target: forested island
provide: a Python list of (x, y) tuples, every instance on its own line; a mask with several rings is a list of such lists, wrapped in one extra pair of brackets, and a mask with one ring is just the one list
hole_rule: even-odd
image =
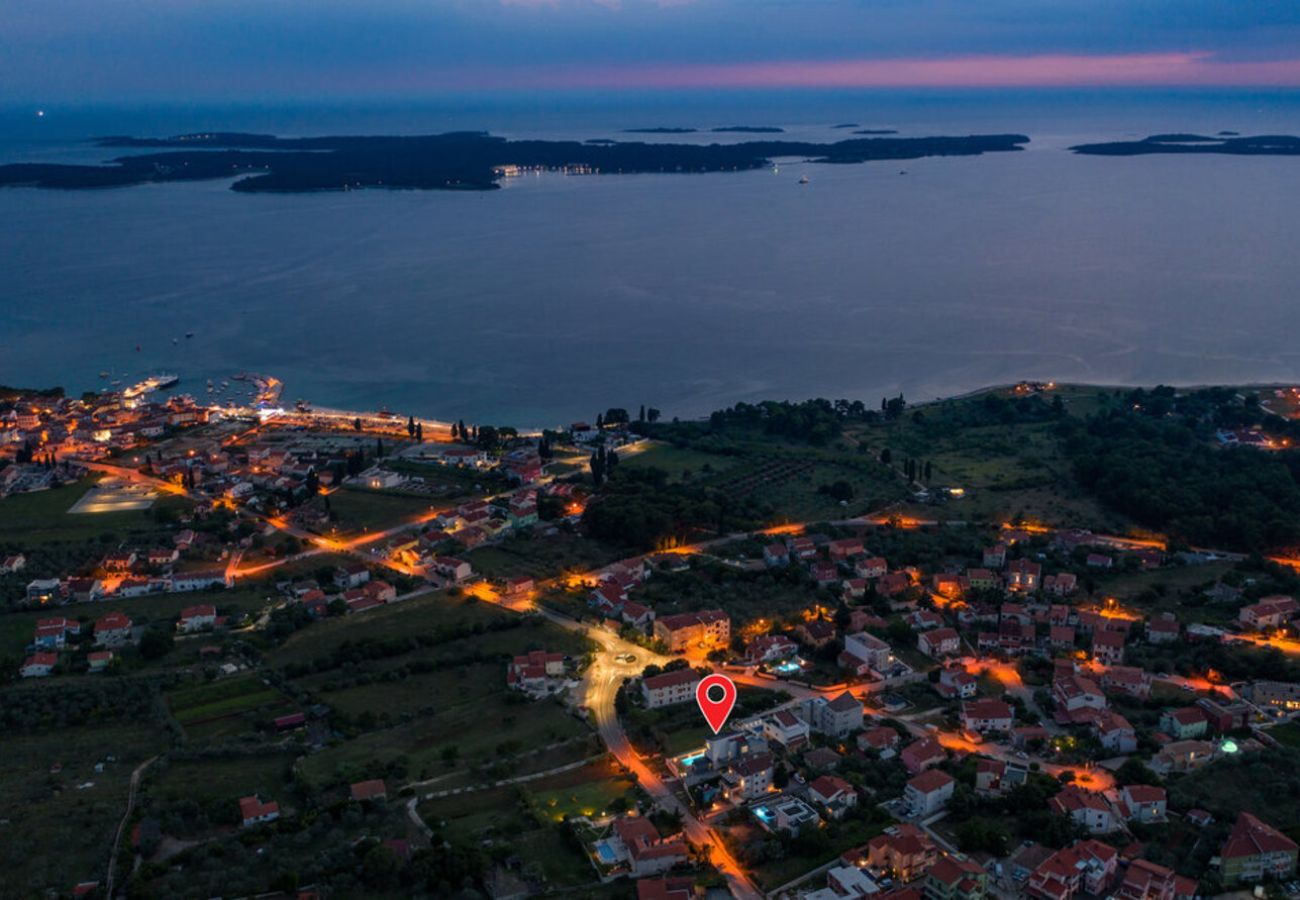
[(1086, 155), (1125, 156), (1160, 154), (1220, 154), (1243, 155), (1300, 155), (1300, 137), (1284, 135), (1235, 136), (1235, 132), (1220, 132), (1214, 137), (1195, 134), (1159, 134), (1135, 141), (1118, 141), (1077, 145), (1070, 148), (1074, 153)]
[(691, 173), (750, 170), (769, 166), (774, 158), (793, 157), (821, 163), (859, 163), (876, 160), (903, 160), (934, 156), (967, 156), (1021, 150), (1030, 138), (1017, 134), (858, 139), (827, 143), (769, 140), (704, 145), (636, 142), (594, 143), (576, 141), (510, 140), (483, 132), (457, 132), (430, 136), (337, 136), (293, 138), (237, 133), (199, 133), (166, 138), (109, 137), (98, 140), (98, 146), (157, 150), (116, 157), (104, 165), (33, 163), (0, 165), (0, 185), (74, 189), (202, 180), (245, 175), (231, 183), (232, 190), (251, 192), (297, 192), (375, 187), (451, 190), (489, 190), (497, 187), (507, 165), (527, 169), (572, 169), (593, 173)]

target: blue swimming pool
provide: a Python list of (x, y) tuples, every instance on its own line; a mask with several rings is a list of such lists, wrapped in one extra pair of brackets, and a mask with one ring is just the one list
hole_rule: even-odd
[(617, 857), (613, 850), (605, 842), (600, 842), (595, 845), (595, 849), (601, 861), (607, 864), (611, 864), (617, 861)]

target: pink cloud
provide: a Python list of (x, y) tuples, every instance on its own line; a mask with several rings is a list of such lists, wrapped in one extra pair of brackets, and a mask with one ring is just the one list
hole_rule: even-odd
[(524, 81), (531, 85), (558, 88), (593, 87), (659, 88), (726, 87), (901, 87), (1164, 86), (1300, 86), (1300, 59), (1265, 61), (1221, 61), (1208, 52), (1105, 55), (978, 56), (930, 59), (918, 58), (853, 60), (793, 61), (712, 64), (702, 63), (553, 68), (530, 72)]

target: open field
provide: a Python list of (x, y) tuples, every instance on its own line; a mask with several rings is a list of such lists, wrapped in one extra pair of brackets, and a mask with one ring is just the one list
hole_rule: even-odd
[(670, 481), (687, 481), (696, 480), (727, 471), (739, 463), (737, 458), (673, 445), (668, 443), (656, 442), (643, 451), (626, 456), (621, 462), (630, 468), (651, 467), (661, 469), (668, 474)]
[[(377, 530), (382, 530), (408, 523), (420, 514), (429, 512), (433, 502), (431, 498), (386, 491), (373, 491), (361, 488), (345, 487), (329, 495), (329, 506), (336, 517), (339, 533), (354, 534)], [(311, 502), (324, 505), (322, 498)]]
[(97, 482), (93, 477), (78, 482), (49, 490), (17, 495), (0, 500), (0, 547), (9, 546), (29, 548), (46, 544), (97, 540), (104, 536), (112, 536), (117, 540), (128, 539), (144, 541), (165, 530), (155, 516), (157, 510), (179, 510), (188, 507), (188, 500), (169, 495), (159, 497), (150, 509), (115, 512), (73, 514), (69, 512)]
[(525, 789), (543, 815), (557, 822), (567, 817), (588, 816), (600, 816), (610, 811), (610, 804), (620, 797), (625, 797), (636, 783), (622, 772), (612, 758), (607, 757), (602, 760), (574, 770), (526, 783)]
[(256, 794), (265, 799), (286, 803), (291, 786), (291, 773), (294, 757), (288, 754), (260, 753), (256, 755), (219, 759), (161, 761), (156, 769), (151, 768), (144, 783), (144, 797), (161, 802), (194, 801), (200, 804), (229, 803), (233, 811), (240, 797)]
[[(91, 727), (67, 727), (49, 731), (5, 734), (0, 767), (0, 858), (5, 874), (0, 881), (0, 898), (40, 896), (51, 886), (67, 893), (78, 881), (102, 879), (108, 862), (108, 845), (125, 809), (130, 773), (136, 765), (163, 749), (165, 742), (160, 732), (145, 725), (112, 725)], [(94, 772), (95, 763), (105, 762), (104, 772)], [(50, 770), (56, 762), (63, 768), (57, 775)]]
[(516, 535), (498, 544), (481, 547), (464, 555), (476, 571), (491, 579), (502, 579), (523, 575), (539, 580), (555, 577), (567, 572), (583, 572), (606, 565), (627, 554), (595, 541), (562, 534), (554, 537)]

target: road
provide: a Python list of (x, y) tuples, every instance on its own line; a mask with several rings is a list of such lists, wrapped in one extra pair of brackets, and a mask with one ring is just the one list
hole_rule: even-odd
[(126, 809), (116, 831), (111, 850), (105, 882), (105, 897), (113, 897), (116, 864), (121, 842), (135, 805), (140, 780), (144, 772), (159, 757), (155, 756), (144, 761), (132, 771), (130, 778), (127, 803)]

